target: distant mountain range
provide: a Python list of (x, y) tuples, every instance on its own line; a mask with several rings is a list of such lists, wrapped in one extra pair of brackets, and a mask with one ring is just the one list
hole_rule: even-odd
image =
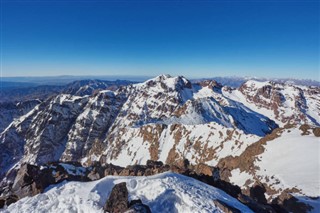
[[(9, 88), (26, 87), (44, 85), (64, 85), (75, 81), (93, 79), (97, 79), (107, 81), (125, 80), (135, 82), (142, 82), (154, 77), (150, 76), (119, 76), (115, 75), (97, 76), (72, 76), (66, 75), (64, 76), (60, 76), (38, 77), (2, 77), (2, 86), (4, 89)], [(305, 79), (283, 78), (272, 78), (250, 77), (243, 77), (231, 76), (221, 77), (215, 76), (217, 77), (212, 77), (197, 79), (191, 79), (192, 82), (211, 79), (216, 81), (220, 83), (225, 86), (238, 87), (246, 81), (248, 80), (267, 81), (273, 81), (279, 83), (295, 84), (299, 85), (310, 86), (320, 86), (320, 76), (315, 77), (315, 79)]]
[(307, 79), (303, 79), (283, 78), (273, 78), (245, 77), (239, 77), (233, 76), (235, 77), (215, 77), (209, 78), (192, 80), (195, 81), (199, 81), (207, 79), (211, 79), (216, 81), (224, 85), (232, 87), (239, 87), (245, 82), (249, 80), (254, 80), (263, 82), (264, 81), (270, 81), (278, 83), (282, 83), (295, 85), (308, 86), (315, 86), (319, 87), (320, 85), (320, 75), (315, 78), (317, 80)]

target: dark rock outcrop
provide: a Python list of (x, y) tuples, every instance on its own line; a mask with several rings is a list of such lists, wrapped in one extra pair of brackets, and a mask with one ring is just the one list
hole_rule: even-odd
[(230, 206), (222, 201), (218, 200), (215, 200), (213, 201), (216, 206), (217, 207), (221, 210), (226, 213), (241, 213), (241, 211), (231, 206)]
[[(45, 188), (52, 184), (56, 184), (65, 180), (70, 181), (85, 181), (96, 180), (108, 175), (133, 176), (144, 176), (153, 175), (169, 171), (175, 172), (195, 179), (220, 189), (235, 198), (254, 211), (263, 213), (286, 212), (291, 212), (295, 209), (301, 210), (301, 212), (305, 212), (311, 208), (300, 202), (292, 196), (288, 197), (288, 193), (285, 193), (272, 201), (272, 203), (268, 203), (264, 195), (265, 189), (260, 185), (256, 185), (251, 190), (249, 195), (244, 194), (239, 187), (232, 184), (222, 178), (220, 169), (211, 167), (195, 167), (186, 163), (181, 167), (174, 165), (167, 165), (160, 162), (149, 160), (146, 165), (140, 165), (128, 166), (125, 168), (109, 164), (102, 164), (98, 162), (93, 163), (90, 167), (84, 168), (78, 163), (71, 162), (67, 163), (53, 162), (41, 167), (27, 164), (22, 165), (18, 171), (16, 177), (12, 186), (8, 185), (6, 191), (0, 198), (0, 207), (10, 204), (26, 196), (31, 196), (43, 192)], [(129, 205), (128, 198), (128, 193), (125, 182), (116, 185), (113, 189), (108, 200), (103, 209), (109, 212), (150, 212), (149, 207), (145, 205), (140, 201), (132, 201)], [(220, 205), (227, 209), (229, 207), (220, 202)], [(199, 171), (205, 171), (205, 174)]]
[(282, 210), (282, 212), (291, 212), (295, 213), (306, 212), (310, 212), (312, 209), (313, 208), (309, 206), (304, 203), (300, 202), (299, 201), (299, 200), (290, 194), (285, 192), (282, 192), (279, 196), (272, 201), (272, 204), (274, 204), (278, 206), (281, 206)]
[(26, 164), (22, 165), (18, 172), (12, 187), (13, 194), (17, 196), (20, 199), (27, 196), (33, 196), (37, 194), (42, 192), (48, 185), (55, 183), (55, 181), (51, 174), (47, 171), (42, 171), (36, 166), (34, 166), (29, 164)]
[(10, 196), (1, 197), (0, 200), (0, 209), (6, 206), (8, 206), (13, 203), (14, 203), (20, 199), (15, 195), (8, 195)]
[(122, 183), (116, 184), (113, 188), (109, 197), (105, 204), (104, 209), (106, 212), (113, 213), (122, 213), (126, 211), (129, 207), (128, 198), (128, 192), (125, 181)]
[(127, 213), (151, 213), (151, 209), (147, 205), (143, 204), (141, 200), (139, 198), (138, 200), (134, 200), (130, 201), (129, 208), (126, 212)]

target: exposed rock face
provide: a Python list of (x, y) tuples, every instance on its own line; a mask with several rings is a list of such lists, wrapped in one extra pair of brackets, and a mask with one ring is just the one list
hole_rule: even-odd
[(309, 206), (301, 202), (296, 198), (290, 194), (285, 192), (282, 192), (280, 196), (279, 196), (271, 202), (282, 206), (283, 209), (288, 212), (298, 213), (301, 212), (308, 212), (312, 210), (312, 207)]
[(8, 206), (13, 203), (17, 202), (19, 199), (16, 195), (8, 195), (10, 196), (2, 197), (0, 199), (0, 209), (6, 206)]
[[(36, 181), (39, 181), (39, 171), (37, 167), (28, 164), (24, 164), (19, 170), (16, 177), (12, 187), (12, 189), (18, 197), (18, 198), (22, 198), (28, 196), (32, 196), (39, 193), (41, 191), (39, 190), (38, 190), (36, 185)], [(46, 180), (47, 179), (43, 180), (46, 181)]]
[(125, 97), (121, 95), (116, 95), (112, 92), (101, 92), (96, 95), (88, 101), (86, 105), (84, 110), (78, 115), (71, 127), (68, 133), (66, 147), (60, 158), (61, 160), (68, 161), (80, 161), (80, 159), (90, 156), (89, 153), (93, 146), (96, 141), (103, 140), (117, 115), (123, 102)]
[(113, 188), (109, 197), (105, 204), (104, 209), (106, 212), (115, 213), (120, 213), (125, 212), (128, 208), (129, 207), (128, 200), (128, 192), (125, 181), (122, 183), (116, 184)]
[[(319, 116), (320, 117), (318, 104), (320, 100), (319, 93), (320, 95), (320, 87), (301, 87), (294, 85), (271, 82), (261, 82), (250, 80), (241, 85), (238, 90), (231, 90), (225, 89), (225, 95), (232, 98), (235, 94), (240, 98), (244, 97), (246, 100), (245, 105), (252, 109), (255, 109), (265, 115), (265, 109), (270, 110), (267, 116), (274, 119), (282, 126), (288, 123), (295, 124), (301, 124), (306, 123), (320, 126)], [(230, 96), (227, 94), (234, 94)]]
[(25, 101), (17, 103), (10, 102), (6, 103), (0, 103), (0, 134), (6, 127), (10, 126), (9, 125), (13, 120), (18, 118), (26, 114), (30, 111), (37, 105), (41, 103), (39, 100), (27, 100), (29, 101)]
[(138, 200), (134, 200), (130, 201), (129, 208), (126, 212), (127, 213), (151, 213), (151, 209), (146, 205), (142, 203), (140, 199)]
[(128, 199), (128, 191), (126, 185), (127, 184), (123, 182), (115, 185), (112, 190), (109, 197), (106, 202), (104, 209), (106, 212), (113, 213), (151, 213), (151, 211), (149, 207), (141, 202), (141, 200), (131, 200), (129, 204)]
[(198, 84), (203, 87), (207, 87), (211, 89), (216, 89), (218, 92), (223, 86), (223, 85), (214, 80), (204, 80), (198, 83)]
[(222, 201), (219, 200), (215, 200), (213, 201), (216, 206), (221, 210), (226, 213), (241, 213), (241, 211), (235, 208), (228, 205)]
[(13, 165), (22, 160), (26, 146), (26, 139), (30, 134), (31, 125), (33, 121), (35, 116), (37, 115), (39, 111), (44, 110), (46, 105), (43, 103), (41, 103), (25, 115), (19, 118), (15, 121), (11, 123), (9, 127), (4, 132), (0, 133), (0, 178), (2, 179), (4, 174), (11, 169)]

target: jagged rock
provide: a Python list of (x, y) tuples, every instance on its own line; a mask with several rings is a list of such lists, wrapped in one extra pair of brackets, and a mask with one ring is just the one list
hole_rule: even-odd
[(119, 175), (120, 173), (123, 169), (123, 167), (116, 166), (112, 164), (107, 164), (103, 167), (104, 169), (104, 176), (111, 175)]
[(5, 205), (5, 199), (4, 198), (0, 198), (0, 209), (4, 207)]
[(105, 204), (104, 209), (106, 212), (113, 213), (121, 213), (125, 212), (128, 208), (129, 207), (128, 202), (128, 192), (125, 181), (122, 183), (116, 184), (113, 188), (108, 199)]
[(93, 181), (96, 180), (100, 179), (101, 177), (99, 173), (93, 170), (93, 171), (90, 172), (87, 177), (91, 180)]
[[(3, 103), (2, 104), (0, 100), (0, 133), (15, 119), (26, 114), (30, 111), (37, 105), (41, 103), (39, 100), (27, 100), (29, 101), (24, 101), (17, 103), (11, 102)], [(1, 97), (1, 93), (0, 95)]]
[(266, 204), (267, 202), (266, 197), (265, 199), (265, 194), (266, 190), (264, 186), (262, 185), (254, 185), (254, 186), (250, 188), (250, 197), (259, 203)]
[(220, 169), (217, 167), (215, 167), (212, 172), (212, 176), (214, 181), (217, 181), (221, 179), (220, 176)]
[[(315, 117), (308, 115), (306, 111), (310, 106), (308, 106), (307, 100), (313, 99), (319, 101), (318, 95), (320, 91), (319, 87), (307, 87), (303, 88), (296, 85), (290, 85), (281, 83), (271, 82), (261, 82), (253, 80), (249, 80), (241, 85), (238, 90), (242, 93), (245, 99), (250, 103), (262, 108), (272, 110), (276, 120), (283, 124), (288, 123), (292, 123), (301, 124), (305, 123), (319, 125), (319, 121), (316, 117), (319, 116), (319, 112), (316, 112)], [(287, 101), (293, 104), (288, 105)]]
[(153, 168), (158, 167), (162, 167), (163, 166), (163, 162), (159, 161), (147, 160), (146, 166), (147, 165), (149, 167), (155, 167)]
[(199, 174), (203, 174), (211, 176), (213, 175), (213, 167), (207, 165), (202, 163), (201, 163), (199, 164), (198, 164), (192, 168), (193, 170)]
[(247, 196), (243, 194), (239, 194), (237, 198), (238, 200), (247, 206), (255, 212), (262, 213), (270, 213), (283, 212), (283, 210), (281, 207), (276, 209), (273, 207), (278, 207), (278, 206), (263, 204), (258, 203), (254, 200), (248, 196)]
[(38, 193), (40, 193), (39, 192), (35, 184), (35, 179), (39, 180), (39, 176), (40, 172), (37, 166), (34, 166), (29, 164), (26, 164), (22, 165), (18, 172), (12, 187), (12, 189), (14, 192), (20, 199), (27, 196), (32, 196)]
[(313, 133), (316, 137), (320, 137), (320, 127), (317, 127), (313, 129)]
[(143, 165), (136, 165), (132, 166), (128, 166), (120, 172), (120, 176), (143, 176), (145, 173), (147, 166)]
[(13, 194), (3, 197), (0, 197), (0, 209), (6, 207), (4, 206), (8, 206), (13, 203), (14, 203), (19, 200), (18, 196), (17, 196)]
[(138, 200), (134, 200), (130, 201), (129, 208), (126, 212), (127, 213), (151, 213), (151, 211), (150, 207), (142, 203), (142, 202), (139, 198)]
[(313, 208), (310, 206), (306, 204), (301, 202), (296, 198), (290, 194), (285, 191), (278, 196), (278, 197), (273, 200), (272, 199), (272, 204), (277, 204), (275, 205), (281, 206), (281, 208), (287, 212), (299, 213), (303, 213), (310, 212)]
[(102, 167), (100, 163), (101, 162), (94, 162), (91, 167), (92, 167), (92, 169), (87, 175), (87, 177), (91, 180), (97, 180), (105, 176), (106, 176), (105, 173), (105, 168)]
[(222, 201), (218, 200), (215, 200), (213, 201), (216, 206), (225, 213), (241, 213), (241, 211), (231, 206), (230, 206)]
[(10, 197), (9, 195), (7, 199), (6, 197), (5, 205), (8, 206), (13, 203), (14, 203), (19, 200), (19, 197), (15, 195), (10, 195)]

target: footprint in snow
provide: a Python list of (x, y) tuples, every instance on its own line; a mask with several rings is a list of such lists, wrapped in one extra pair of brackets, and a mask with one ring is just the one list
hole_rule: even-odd
[(134, 179), (132, 179), (127, 183), (128, 187), (129, 188), (133, 190), (137, 187), (137, 181)]

